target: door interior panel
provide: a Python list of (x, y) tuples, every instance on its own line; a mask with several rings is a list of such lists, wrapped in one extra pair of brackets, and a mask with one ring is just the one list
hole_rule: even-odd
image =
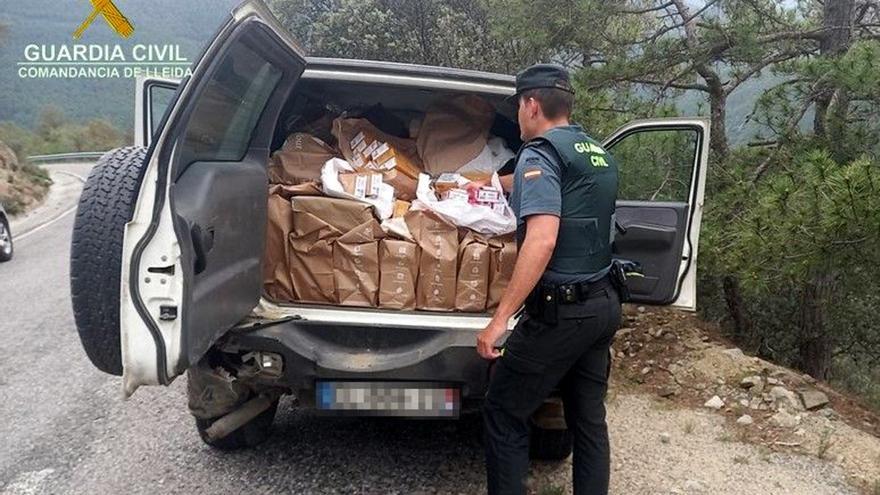
[(675, 299), (682, 249), (685, 238), (688, 209), (687, 203), (670, 202), (618, 201), (616, 211), (616, 220), (624, 232), (618, 230), (615, 234), (613, 253), (616, 258), (636, 261), (642, 264), (644, 277), (629, 277), (628, 282), (633, 301), (656, 304), (666, 304)]
[[(217, 337), (238, 322), (241, 314), (247, 314), (257, 304), (261, 288), (261, 272), (260, 265), (265, 239), (264, 232), (267, 206), (266, 177), (262, 160), (249, 157), (240, 162), (196, 162), (188, 166), (173, 187), (172, 198), (180, 225), (187, 230), (178, 234), (184, 259), (185, 280), (192, 281), (190, 289), (185, 291), (185, 325), (191, 330), (184, 333), (184, 346), (189, 362), (195, 362)], [(223, 301), (224, 311), (217, 311), (216, 301)]]

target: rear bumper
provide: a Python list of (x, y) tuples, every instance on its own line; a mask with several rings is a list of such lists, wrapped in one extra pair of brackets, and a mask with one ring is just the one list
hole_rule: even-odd
[(278, 353), (284, 359), (281, 377), (274, 380), (276, 384), (288, 387), (299, 392), (305, 406), (312, 397), (316, 379), (444, 382), (460, 386), (462, 400), (472, 401), (481, 400), (487, 390), (489, 362), (481, 358), (476, 351), (476, 336), (479, 330), (438, 328), (413, 328), (386, 326), (378, 321), (372, 324), (331, 324), (301, 320), (294, 320), (247, 331), (239, 329), (228, 335), (221, 347), (224, 352), (242, 352), (257, 351)]

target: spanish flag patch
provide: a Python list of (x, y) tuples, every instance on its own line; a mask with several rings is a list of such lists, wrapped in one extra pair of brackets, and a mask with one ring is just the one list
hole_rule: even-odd
[(533, 179), (539, 177), (542, 173), (543, 172), (539, 169), (535, 168), (527, 170), (526, 170), (523, 175), (524, 179)]

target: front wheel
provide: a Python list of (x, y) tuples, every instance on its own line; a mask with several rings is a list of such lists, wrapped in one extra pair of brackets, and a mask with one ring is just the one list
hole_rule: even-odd
[(0, 262), (6, 262), (12, 259), (14, 250), (12, 237), (8, 222), (6, 218), (0, 216)]

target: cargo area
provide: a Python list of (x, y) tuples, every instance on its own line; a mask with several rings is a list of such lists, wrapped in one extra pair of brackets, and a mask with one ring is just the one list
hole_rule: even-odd
[[(268, 220), (263, 267), (263, 297), (253, 316), (274, 320), (294, 317), (316, 322), (352, 324), (371, 318), (382, 324), (399, 327), (481, 329), (495, 308), (511, 275), (516, 255), (515, 220), (497, 179), (497, 170), (510, 166), (520, 143), (514, 104), (504, 100), (503, 91), (448, 91), (405, 84), (303, 77), (285, 106), (274, 135), (269, 165)], [(477, 180), (481, 187), (466, 184)]]

